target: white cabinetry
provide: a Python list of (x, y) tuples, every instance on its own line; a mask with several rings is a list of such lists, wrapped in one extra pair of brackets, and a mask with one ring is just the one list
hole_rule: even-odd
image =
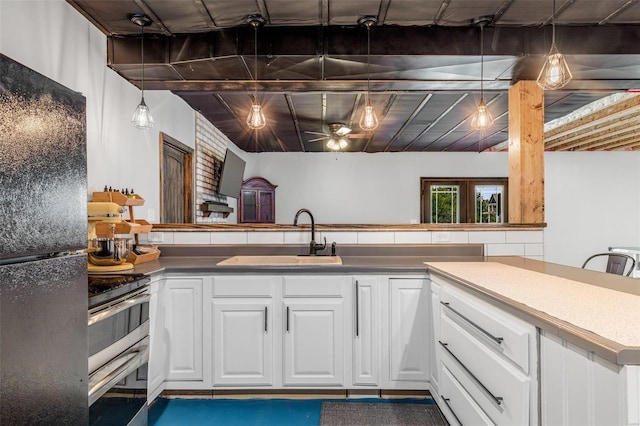
[(213, 386), (242, 386), (261, 387), (273, 385), (274, 334), (273, 317), (274, 306), (272, 301), (278, 281), (277, 277), (261, 276), (222, 276), (213, 278), (212, 320), (213, 362)]
[(540, 338), (540, 348), (541, 424), (546, 425), (566, 424), (571, 425), (640, 425), (640, 365), (616, 365), (600, 358), (589, 352), (563, 340), (557, 336), (542, 332)]
[(352, 385), (374, 387), (379, 385), (380, 362), (379, 358), (381, 336), (379, 319), (381, 310), (379, 304), (380, 277), (375, 276), (353, 276), (352, 281), (354, 294), (353, 307), (354, 305), (352, 335), (353, 342)]
[(283, 283), (284, 335), (283, 340), (283, 386), (343, 386), (345, 361), (344, 356), (344, 332), (343, 309), (346, 286), (345, 277), (319, 276), (284, 276)]
[(389, 360), (384, 364), (386, 379), (383, 387), (388, 388), (419, 389), (425, 389), (429, 381), (429, 342), (430, 338), (429, 327), (429, 281), (425, 279), (413, 278), (391, 278), (388, 282), (388, 299), (389, 307), (386, 315), (387, 327), (383, 344), (385, 351), (383, 358)]
[(164, 304), (165, 326), (167, 350), (166, 365), (166, 381), (203, 381), (203, 375), (203, 277), (167, 277), (165, 284)]
[[(440, 358), (438, 398), (444, 413), (451, 424), (537, 424), (537, 378), (536, 331), (533, 326), (458, 288), (437, 276), (432, 276), (432, 280), (440, 286), (440, 318), (439, 329), (435, 334), (440, 334), (439, 340), (434, 342)], [(437, 294), (432, 300), (437, 300)]]
[(148, 401), (152, 402), (164, 389), (166, 359), (167, 343), (166, 345), (164, 322), (164, 303), (162, 299), (164, 292), (164, 278), (152, 278), (150, 285), (150, 289), (151, 297), (149, 305), (150, 331), (150, 354), (148, 366)]

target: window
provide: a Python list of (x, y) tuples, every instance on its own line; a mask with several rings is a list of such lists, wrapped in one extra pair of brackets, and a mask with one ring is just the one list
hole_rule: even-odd
[(507, 218), (507, 192), (508, 178), (421, 178), (421, 222), (439, 224), (464, 223), (505, 223)]

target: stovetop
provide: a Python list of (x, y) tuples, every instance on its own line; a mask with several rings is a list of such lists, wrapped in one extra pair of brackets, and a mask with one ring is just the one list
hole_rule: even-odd
[(151, 281), (148, 275), (136, 273), (126, 274), (96, 274), (90, 273), (88, 276), (88, 288), (89, 308), (95, 307), (126, 294), (146, 285)]

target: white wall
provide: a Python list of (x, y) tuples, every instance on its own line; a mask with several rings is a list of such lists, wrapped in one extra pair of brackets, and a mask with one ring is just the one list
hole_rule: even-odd
[(640, 150), (627, 152), (548, 152), (545, 156), (545, 216), (548, 226), (545, 230), (545, 260), (579, 267), (589, 255), (599, 252), (606, 252), (610, 246), (629, 246), (640, 247)]
[[(276, 223), (292, 223), (296, 211), (303, 207), (310, 208), (318, 223), (371, 224), (390, 223), (403, 224), (419, 218), (419, 177), (424, 176), (505, 176), (509, 173), (507, 153), (392, 153), (370, 154), (348, 153), (247, 153), (245, 177), (262, 176), (278, 186), (276, 193)], [(546, 152), (545, 157), (545, 217), (546, 223), (544, 253), (546, 261), (579, 267), (590, 254), (607, 250), (611, 246), (640, 246), (640, 151), (630, 152)]]
[(317, 222), (339, 224), (382, 224), (386, 223), (405, 224), (420, 220), (420, 176), (462, 176), (499, 177), (508, 175), (508, 158), (506, 153), (380, 153), (376, 154), (350, 153), (246, 153), (245, 179), (254, 176), (262, 176), (278, 186), (276, 193), (276, 223), (292, 223), (297, 210), (304, 207), (312, 211)]
[(159, 130), (164, 132), (187, 145), (193, 147), (195, 138), (194, 111), (178, 97), (166, 91), (145, 91), (145, 99), (150, 108), (156, 124), (151, 131), (140, 131), (130, 124), (131, 117), (140, 99), (140, 90), (106, 67), (106, 37), (64, 0), (0, 0), (0, 52), (73, 90), (80, 92), (86, 97), (87, 115), (88, 192), (101, 191), (105, 184), (118, 188), (132, 188), (146, 199), (144, 207), (136, 207), (136, 218), (147, 218), (148, 209), (153, 209), (157, 219), (159, 210), (159, 178), (158, 173), (159, 155)]

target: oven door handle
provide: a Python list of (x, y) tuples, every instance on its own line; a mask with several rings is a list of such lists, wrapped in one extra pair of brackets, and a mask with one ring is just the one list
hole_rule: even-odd
[[(119, 382), (145, 363), (149, 358), (148, 338), (146, 338), (135, 346), (124, 352), (119, 356), (93, 374), (89, 379), (89, 389), (88, 394), (90, 406), (117, 383)], [(120, 363), (112, 372), (107, 372), (111, 366)], [(105, 371), (104, 375), (100, 374)]]
[(125, 300), (116, 304), (109, 308), (105, 310), (89, 315), (88, 320), (88, 325), (90, 326), (95, 323), (99, 322), (130, 308), (137, 305), (149, 302), (151, 298), (151, 295), (147, 293), (144, 293), (139, 295)]

